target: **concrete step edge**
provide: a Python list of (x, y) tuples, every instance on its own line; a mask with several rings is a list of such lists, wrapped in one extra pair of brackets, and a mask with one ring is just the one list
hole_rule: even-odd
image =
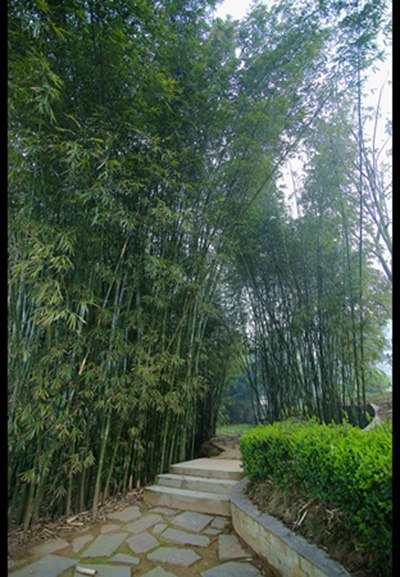
[(145, 488), (143, 493), (144, 501), (153, 506), (164, 506), (179, 510), (199, 512), (214, 515), (231, 516), (231, 506), (230, 497), (226, 495), (206, 492), (194, 491), (163, 486), (154, 485)]
[(234, 471), (213, 469), (204, 467), (200, 467), (186, 466), (180, 463), (171, 465), (170, 469), (170, 473), (179, 475), (188, 476), (192, 476), (206, 478), (210, 479), (229, 480), (237, 481), (241, 479), (244, 475), (243, 471)]
[(169, 481), (184, 484), (197, 484), (216, 488), (223, 487), (230, 489), (234, 487), (238, 481), (230, 479), (221, 479), (178, 474), (174, 473), (165, 473), (157, 475), (157, 484), (162, 485), (164, 481), (169, 482)]
[(232, 487), (237, 482), (236, 480), (228, 479), (214, 478), (210, 478), (198, 476), (190, 475), (186, 475), (174, 473), (164, 473), (156, 475), (158, 477), (177, 478), (182, 478), (190, 480), (208, 481), (211, 482), (232, 484)]
[(149, 491), (173, 495), (196, 499), (208, 499), (214, 501), (230, 501), (229, 495), (215, 493), (203, 491), (194, 491), (186, 489), (164, 486), (156, 485), (152, 485), (144, 488), (144, 492)]

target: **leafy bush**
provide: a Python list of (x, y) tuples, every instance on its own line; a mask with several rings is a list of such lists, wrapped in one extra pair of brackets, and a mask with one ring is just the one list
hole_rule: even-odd
[(389, 575), (392, 562), (392, 425), (384, 423), (366, 432), (350, 425), (330, 425), (320, 424), (315, 421), (295, 422), (289, 420), (266, 426), (257, 426), (241, 437), (240, 446), (245, 474), (252, 481), (270, 480), (280, 487), (293, 487), (323, 501), (327, 506), (338, 506), (349, 515), (349, 528), (357, 532), (363, 540), (360, 544), (371, 554), (371, 569), (379, 568), (379, 576)]

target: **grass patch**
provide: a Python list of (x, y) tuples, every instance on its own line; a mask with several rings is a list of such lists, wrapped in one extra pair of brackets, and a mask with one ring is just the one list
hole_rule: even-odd
[(217, 427), (216, 434), (218, 436), (234, 436), (245, 433), (254, 428), (255, 424), (236, 424), (232, 425), (228, 425), (220, 427)]

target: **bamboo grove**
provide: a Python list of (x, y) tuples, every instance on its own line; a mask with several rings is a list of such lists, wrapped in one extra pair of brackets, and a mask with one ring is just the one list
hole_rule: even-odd
[[(290, 234), (274, 184), (280, 165), (301, 141), (305, 143), (336, 87), (323, 53), (330, 36), (317, 7), (283, 2), (269, 10), (258, 4), (242, 22), (212, 18), (213, 0), (103, 0), (10, 0), (9, 5), (9, 110), (8, 426), (9, 454), (8, 467), (9, 525), (30, 528), (42, 517), (56, 517), (91, 508), (94, 512), (107, 497), (150, 481), (173, 462), (193, 457), (199, 445), (214, 432), (222, 393), (233, 363), (244, 341), (249, 310), (253, 310), (259, 347), (266, 347), (265, 370), (285, 371), (274, 377), (266, 375), (272, 395), (280, 394), (277, 410), (297, 400), (302, 385), (310, 411), (321, 397), (325, 404), (339, 378), (336, 374), (326, 381), (327, 372), (341, 370), (351, 398), (355, 357), (348, 361), (356, 328), (332, 299), (345, 302), (354, 272), (343, 254), (338, 273), (326, 260), (329, 251), (318, 234), (318, 218), (329, 224), (329, 216), (309, 211)], [(288, 322), (277, 327), (293, 303), (306, 313), (308, 328), (288, 332)], [(336, 319), (324, 317), (321, 311), (329, 303), (346, 329), (335, 334)], [(310, 375), (323, 358), (327, 364), (320, 380), (321, 392)], [(337, 227), (344, 243), (351, 215), (346, 211)], [(306, 251), (314, 248), (324, 261), (314, 265)], [(317, 324), (323, 356), (315, 358)], [(252, 282), (243, 311), (237, 295), (244, 294)], [(363, 278), (365, 289), (384, 280)], [(315, 290), (322, 299), (315, 318)], [(332, 276), (321, 276), (322, 266), (332, 270)], [(371, 314), (371, 331), (376, 330), (376, 315)], [(317, 240), (307, 247), (306, 234)], [(301, 240), (292, 248), (292, 233)], [(350, 305), (358, 312), (355, 296)]]
[[(331, 97), (329, 108), (315, 123), (302, 143), (307, 159), (301, 183), (293, 181), (296, 218), (290, 215), (279, 189), (270, 195), (262, 214), (257, 216), (238, 243), (231, 283), (239, 297), (239, 311), (247, 318), (248, 338), (240, 357), (240, 365), (249, 382), (256, 420), (263, 419), (274, 421), (293, 415), (315, 415), (322, 422), (341, 422), (345, 415), (344, 407), (350, 406), (351, 421), (361, 423), (366, 404), (366, 389), (381, 379), (375, 366), (383, 347), (383, 326), (391, 314), (391, 170), (390, 159), (379, 159), (386, 145), (377, 146), (376, 137), (382, 87), (374, 110), (362, 108), (362, 97), (368, 83), (365, 70), (381, 58), (376, 43), (379, 30), (383, 28), (382, 7), (368, 2), (336, 6), (330, 16), (339, 19), (338, 53), (347, 54), (338, 83), (349, 82), (347, 92)], [(369, 142), (364, 128), (368, 120), (375, 126)]]

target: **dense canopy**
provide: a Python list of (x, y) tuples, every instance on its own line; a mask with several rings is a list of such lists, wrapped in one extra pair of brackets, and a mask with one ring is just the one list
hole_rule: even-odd
[[(342, 402), (362, 403), (371, 368), (382, 346), (381, 328), (390, 314), (390, 192), (382, 159), (363, 134), (362, 96), (366, 69), (380, 57), (377, 37), (386, 34), (386, 2), (282, 1), (269, 8), (258, 2), (243, 21), (213, 19), (215, 0), (10, 0), (8, 38), (9, 126), (9, 332), (8, 413), (9, 449), (9, 521), (26, 529), (43, 516), (58, 516), (91, 507), (95, 510), (108, 495), (148, 482), (172, 462), (192, 457), (200, 444), (214, 432), (224, 386), (238, 370), (247, 375), (254, 395), (266, 394), (271, 421), (294, 410), (311, 413), (326, 421), (339, 417)], [(299, 217), (292, 217), (278, 183), (284, 161), (300, 147), (307, 151), (308, 160), (298, 200)]]

